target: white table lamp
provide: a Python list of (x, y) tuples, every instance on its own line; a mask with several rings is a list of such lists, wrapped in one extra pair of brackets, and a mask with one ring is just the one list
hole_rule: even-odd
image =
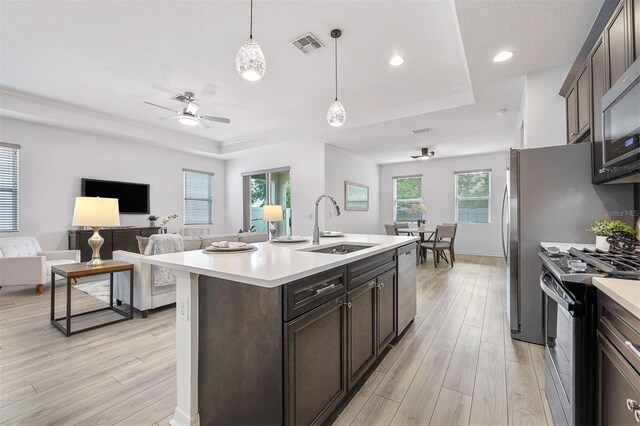
[(112, 198), (88, 197), (76, 197), (72, 224), (75, 226), (88, 226), (92, 228), (94, 232), (92, 236), (88, 241), (93, 251), (91, 260), (86, 264), (89, 266), (99, 266), (105, 263), (100, 257), (100, 249), (103, 244), (104, 240), (99, 233), (100, 227), (120, 225), (118, 199)]
[(278, 221), (282, 221), (284, 219), (283, 214), (283, 210), (281, 205), (265, 205), (263, 208), (263, 221), (269, 222), (269, 231), (271, 236), (271, 240), (275, 239), (276, 229), (274, 222)]

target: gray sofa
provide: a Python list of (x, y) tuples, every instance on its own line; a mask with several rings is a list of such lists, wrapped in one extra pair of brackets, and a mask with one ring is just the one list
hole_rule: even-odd
[[(141, 261), (146, 257), (142, 254), (118, 250), (113, 252), (113, 259), (134, 264), (134, 295), (133, 306), (142, 312), (143, 319), (147, 317), (149, 310), (175, 303), (176, 299), (175, 283), (171, 285), (156, 285), (153, 270), (150, 264)], [(212, 235), (207, 235), (188, 237), (182, 236), (184, 251), (200, 250), (209, 246), (214, 242), (226, 241), (251, 243), (264, 242), (268, 241), (268, 233), (246, 232), (248, 233), (239, 233)], [(114, 274), (114, 296), (119, 303), (123, 302), (129, 304), (129, 274)]]

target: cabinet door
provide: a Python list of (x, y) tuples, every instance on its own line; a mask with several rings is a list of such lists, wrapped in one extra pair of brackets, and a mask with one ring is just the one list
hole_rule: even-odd
[(577, 108), (578, 130), (579, 137), (581, 137), (585, 132), (589, 130), (590, 106), (589, 93), (590, 92), (589, 85), (589, 64), (587, 64), (578, 77), (576, 85), (577, 89)]
[(376, 324), (376, 280), (374, 279), (347, 294), (348, 312), (348, 345), (348, 390), (350, 391), (359, 380), (367, 371), (376, 359), (377, 353)]
[(598, 331), (598, 408), (598, 425), (637, 425), (640, 421), (640, 405), (636, 409), (633, 403), (640, 404), (640, 378), (638, 374), (612, 345), (605, 336)]
[(331, 414), (346, 395), (347, 382), (346, 367), (346, 318), (347, 314), (346, 294), (326, 303), (286, 324), (285, 361), (285, 424), (305, 425), (320, 424)]
[(122, 250), (135, 253), (138, 253), (139, 249), (138, 244), (136, 237), (140, 235), (140, 230), (136, 228), (137, 229), (127, 229), (113, 230), (113, 250)]
[(396, 286), (396, 274), (394, 269), (377, 278), (377, 294), (378, 313), (377, 320), (378, 354), (384, 350), (391, 340), (395, 339), (397, 332), (397, 304), (396, 299), (397, 295)]
[(569, 91), (566, 98), (567, 129), (567, 139), (568, 143), (573, 143), (576, 141), (578, 132), (577, 125), (577, 94), (575, 84)]
[(602, 122), (601, 99), (605, 92), (606, 83), (605, 78), (605, 50), (602, 36), (596, 43), (593, 51), (589, 59), (591, 71), (591, 126), (592, 156), (592, 172), (593, 182), (596, 183), (606, 179), (607, 173), (601, 171), (603, 163), (602, 144)]
[(607, 63), (606, 69), (607, 73), (606, 86), (607, 90), (619, 79), (629, 66), (628, 50), (629, 42), (629, 35), (627, 17), (627, 7), (626, 0), (621, 0), (614, 12), (604, 31)]
[(140, 235), (143, 237), (150, 237), (151, 235), (158, 234), (160, 229), (161, 228), (155, 227), (149, 227), (147, 228), (141, 228), (140, 231)]

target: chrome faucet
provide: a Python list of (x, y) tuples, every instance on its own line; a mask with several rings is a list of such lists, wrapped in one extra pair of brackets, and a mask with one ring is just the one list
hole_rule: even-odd
[(338, 205), (335, 199), (331, 196), (327, 194), (319, 196), (315, 203), (315, 221), (313, 235), (313, 239), (312, 244), (317, 245), (319, 244), (319, 236), (318, 213), (318, 206), (320, 201), (324, 198), (328, 198), (332, 201), (336, 216), (339, 216), (341, 213)]

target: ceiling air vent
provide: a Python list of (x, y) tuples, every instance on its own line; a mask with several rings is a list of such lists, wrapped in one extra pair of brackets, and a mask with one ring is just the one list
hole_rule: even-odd
[(427, 133), (431, 132), (431, 128), (425, 128), (421, 129), (413, 130), (412, 129), (411, 134), (416, 135)]
[(323, 45), (311, 32), (305, 35), (297, 38), (290, 42), (298, 49), (305, 54), (309, 53), (323, 47)]

